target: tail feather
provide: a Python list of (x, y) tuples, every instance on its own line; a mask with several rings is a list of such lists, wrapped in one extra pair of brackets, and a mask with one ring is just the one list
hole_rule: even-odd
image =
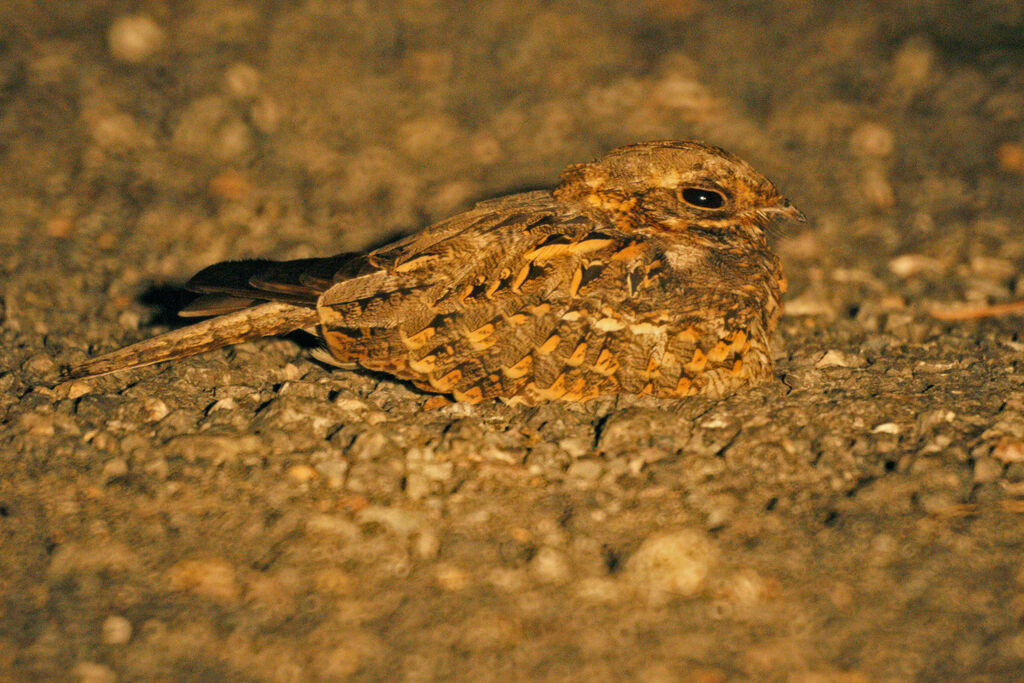
[(174, 359), (186, 357), (225, 346), (266, 336), (283, 334), (317, 324), (316, 310), (308, 306), (300, 306), (274, 301), (243, 309), (181, 328), (86, 361), (67, 370), (61, 380), (78, 379), (102, 375), (117, 371), (141, 367)]
[(183, 318), (196, 317), (210, 317), (222, 315), (248, 308), (256, 304), (258, 300), (250, 298), (243, 298), (222, 294), (204, 294), (199, 297), (178, 311), (178, 316)]

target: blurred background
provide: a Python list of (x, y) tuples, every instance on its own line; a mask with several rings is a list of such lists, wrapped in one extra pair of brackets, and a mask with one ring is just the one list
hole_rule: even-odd
[[(0, 419), (6, 431), (0, 468), (0, 521), (6, 535), (0, 595), (10, 617), (0, 636), (0, 666), (16, 677), (142, 680), (171, 672), (175, 680), (312, 680), (507, 676), (561, 680), (641, 675), (646, 680), (796, 680), (800, 681), (937, 680), (970, 670), (1010, 681), (1024, 661), (1018, 505), (984, 508), (984, 501), (1024, 494), (1021, 318), (1004, 316), (973, 327), (944, 326), (928, 316), (930, 307), (984, 307), (1024, 299), (1024, 8), (1020, 0), (823, 1), (591, 0), (196, 0), (169, 2), (4, 0), (0, 5)], [(791, 396), (740, 420), (730, 440), (706, 435), (686, 448), (745, 476), (672, 488), (694, 471), (687, 464), (640, 465), (663, 489), (621, 504), (620, 494), (564, 493), (579, 506), (610, 500), (639, 516), (606, 541), (593, 519), (593, 574), (615, 586), (620, 561), (643, 537), (692, 512), (742, 567), (756, 567), (704, 601), (638, 606), (568, 580), (562, 521), (510, 522), (514, 547), (530, 545), (530, 573), (484, 588), (443, 562), (515, 563), (493, 547), (500, 532), (473, 521), (409, 550), (408, 531), (369, 532), (322, 515), (405, 499), (399, 485), (361, 491), (363, 504), (302, 480), (305, 453), (325, 442), (300, 440), (295, 424), (259, 423), (270, 397), (257, 379), (229, 375), (222, 355), (150, 374), (164, 390), (149, 396), (144, 381), (121, 394), (113, 380), (77, 402), (44, 387), (60, 363), (149, 335), (170, 320), (156, 306), (201, 266), (233, 257), (297, 258), (365, 248), (503, 193), (552, 185), (561, 169), (625, 143), (664, 138), (697, 138), (739, 154), (769, 176), (811, 219), (774, 236), (791, 284), (779, 361)], [(313, 397), (327, 382), (408, 407), (420, 399), (302, 362), (286, 342), (260, 346), (274, 391), (303, 382)], [(253, 436), (274, 448), (238, 470), (196, 463), (173, 437), (212, 426), (235, 444)], [(297, 509), (345, 541), (346, 574), (311, 573), (308, 563), (329, 561), (319, 536), (289, 545)], [(591, 453), (603, 426), (590, 431), (529, 471), (559, 483), (571, 459)], [(509, 514), (533, 515), (525, 477), (503, 489)], [(267, 534), (290, 549), (291, 574), (261, 563)], [(460, 416), (439, 427), (409, 408), (408, 428), (448, 431)], [(980, 509), (990, 511), (988, 531), (955, 526)], [(257, 478), (274, 496), (231, 499)], [(519, 435), (503, 448), (536, 454), (538, 439)], [(604, 477), (614, 448), (606, 444), (592, 477)], [(862, 482), (899, 482), (857, 499)], [(224, 558), (182, 566), (179, 560), (208, 551)], [(497, 495), (483, 483), (465, 512)], [(714, 427), (746, 414), (740, 398)], [(157, 506), (143, 524), (132, 512), (145, 501)], [(188, 491), (199, 515), (174, 507)], [(600, 638), (573, 615), (610, 628)], [(437, 597), (438, 593), (467, 596), (461, 608)], [(915, 521), (885, 526), (896, 510)], [(366, 544), (371, 562), (346, 556)], [(135, 428), (140, 410), (158, 427)]]

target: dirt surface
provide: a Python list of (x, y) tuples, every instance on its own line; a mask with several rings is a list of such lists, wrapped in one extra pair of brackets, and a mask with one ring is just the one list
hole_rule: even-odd
[[(187, 3), (5, 0), (0, 9), (0, 679), (90, 681), (528, 680), (761, 681), (1012, 681), (1024, 676), (1024, 321), (1020, 314), (947, 322), (928, 312), (1024, 300), (1024, 6), (1016, 0), (902, 2), (494, 1), (276, 2), (196, 0)], [(361, 248), (505, 192), (551, 184), (562, 167), (627, 142), (696, 137), (737, 152), (771, 177), (812, 220), (776, 238), (791, 284), (779, 337), (777, 381), (722, 401), (514, 409), (498, 403), (430, 408), (425, 396), (383, 377), (329, 370), (310, 359), (303, 338), (264, 341), (52, 391), (58, 366), (168, 329), (186, 277), (210, 262), (235, 257), (295, 258)]]

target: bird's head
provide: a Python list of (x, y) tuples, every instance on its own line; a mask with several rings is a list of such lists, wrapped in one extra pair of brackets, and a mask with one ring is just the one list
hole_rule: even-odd
[(702, 143), (685, 141), (662, 141), (636, 144), (616, 149), (594, 162), (572, 166), (563, 173), (555, 195), (570, 197), (589, 205), (594, 211), (607, 211), (615, 223), (626, 229), (681, 234), (699, 232), (738, 231), (763, 238), (764, 228), (778, 217), (805, 221), (803, 214), (784, 197), (771, 182), (741, 159), (723, 150)]

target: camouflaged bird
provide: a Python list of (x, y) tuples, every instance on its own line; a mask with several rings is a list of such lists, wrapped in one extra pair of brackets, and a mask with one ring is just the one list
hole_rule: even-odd
[(627, 394), (674, 398), (695, 395), (717, 397), (772, 377), (770, 337), (777, 321), (784, 284), (779, 261), (767, 244), (766, 229), (775, 217), (804, 218), (770, 182), (738, 157), (702, 143), (665, 141), (618, 148), (597, 161), (568, 167), (555, 188), (498, 198), (374, 251), (286, 262), (248, 261), (218, 263), (198, 273), (186, 287), (204, 294), (181, 314), (218, 316), (74, 366), (66, 377), (79, 378), (165, 361), (259, 337), (312, 328), (322, 336), (332, 363), (388, 373), (426, 390), (472, 403), (492, 398), (527, 404), (548, 400), (584, 402), (604, 395)]

